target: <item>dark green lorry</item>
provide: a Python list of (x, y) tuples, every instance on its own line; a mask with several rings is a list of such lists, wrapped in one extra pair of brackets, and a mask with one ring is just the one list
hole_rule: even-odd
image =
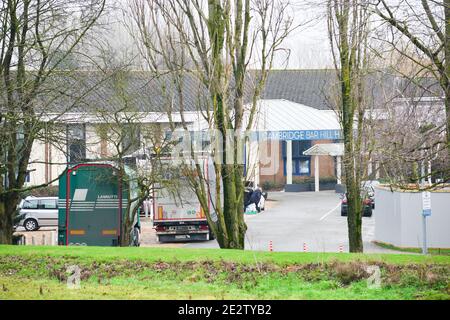
[[(138, 191), (133, 176), (134, 171), (128, 168), (121, 174), (114, 164), (106, 163), (84, 163), (67, 168), (61, 176), (59, 181), (58, 220), (58, 245), (116, 246), (120, 244), (122, 225), (128, 212), (133, 212), (132, 207), (136, 202), (131, 204), (131, 210), (127, 210), (129, 200), (134, 198)], [(132, 245), (139, 245), (140, 224), (139, 217), (139, 212), (133, 217), (132, 240)]]

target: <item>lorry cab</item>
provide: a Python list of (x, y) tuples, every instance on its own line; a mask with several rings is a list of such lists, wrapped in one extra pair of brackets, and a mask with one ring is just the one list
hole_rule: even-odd
[[(154, 228), (159, 242), (176, 242), (199, 241), (205, 241), (214, 239), (213, 233), (210, 229), (206, 216), (196, 195), (189, 184), (188, 179), (181, 174), (178, 174), (175, 179), (177, 181), (176, 192), (166, 187), (162, 184), (156, 187), (153, 196)], [(211, 158), (207, 156), (199, 156), (198, 160), (200, 163), (203, 171), (203, 175), (207, 178), (207, 186), (210, 190), (208, 200), (208, 209), (214, 208), (212, 201), (215, 197), (211, 190), (215, 190), (214, 186), (215, 182), (214, 177), (210, 174), (214, 172)], [(171, 173), (177, 171), (176, 165), (172, 165), (173, 158), (167, 157), (160, 161), (163, 165), (167, 167), (167, 180), (175, 180)]]

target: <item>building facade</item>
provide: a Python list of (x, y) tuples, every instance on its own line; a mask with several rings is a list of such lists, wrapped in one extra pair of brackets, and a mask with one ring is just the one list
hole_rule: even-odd
[[(247, 179), (252, 181), (256, 184), (282, 188), (286, 185), (305, 184), (312, 183), (320, 176), (320, 183), (338, 182), (341, 173), (340, 164), (340, 154), (326, 154), (317, 155), (304, 153), (318, 144), (339, 144), (342, 140), (338, 118), (331, 103), (336, 82), (334, 70), (276, 70), (270, 72), (260, 100), (252, 131), (256, 133), (258, 138), (251, 140), (245, 149), (246, 157), (245, 163)], [(40, 185), (54, 181), (67, 165), (79, 161), (102, 159), (113, 156), (116, 148), (110, 140), (101, 133), (101, 128), (110, 123), (98, 117), (97, 110), (113, 113), (123, 107), (124, 103), (133, 106), (132, 112), (139, 114), (138, 119), (131, 123), (133, 127), (138, 126), (144, 131), (148, 127), (157, 128), (161, 132), (168, 131), (171, 123), (176, 126), (181, 123), (180, 107), (176, 105), (177, 101), (173, 95), (166, 97), (159, 83), (154, 84), (150, 75), (143, 72), (131, 72), (120, 78), (120, 89), (126, 93), (119, 96), (114, 89), (115, 83), (105, 82), (85, 97), (82, 106), (64, 116), (60, 123), (63, 128), (59, 139), (48, 141), (36, 141), (33, 147), (27, 185)], [(208, 127), (201, 119), (197, 103), (198, 99), (198, 84), (195, 79), (188, 76), (183, 87), (185, 118), (192, 131), (204, 130)], [(385, 100), (389, 98), (385, 88), (373, 86), (372, 90), (374, 105), (383, 95)], [(138, 140), (148, 146), (151, 144), (142, 132), (133, 136), (132, 140)], [(389, 86), (391, 78), (381, 79), (392, 92), (397, 92), (395, 85)], [(166, 110), (169, 102), (171, 112), (170, 121)], [(87, 72), (82, 78), (95, 77)], [(64, 106), (57, 106), (61, 110), (69, 109)]]

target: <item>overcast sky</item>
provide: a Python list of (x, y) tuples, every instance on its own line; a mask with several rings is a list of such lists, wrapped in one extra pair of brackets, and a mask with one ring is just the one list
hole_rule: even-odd
[[(286, 54), (281, 53), (275, 58), (274, 65), (275, 69), (289, 68), (290, 69), (307, 69), (332, 68), (332, 63), (329, 46), (329, 41), (327, 35), (327, 26), (323, 7), (305, 4), (308, 0), (291, 0), (292, 5), (291, 12), (294, 18), (294, 25), (299, 27), (293, 31), (285, 41), (282, 47), (289, 50), (290, 54), (288, 62), (286, 64)], [(109, 33), (109, 41), (114, 49), (118, 52), (128, 51), (132, 45), (132, 41), (125, 28), (121, 27), (119, 23), (114, 23)], [(116, 16), (109, 21), (119, 20), (123, 19), (122, 14), (119, 9), (112, 15)], [(118, 0), (123, 8), (128, 8), (127, 0)], [(320, 1), (318, 0), (309, 0), (311, 1)]]
[[(291, 55), (288, 66), (290, 68), (332, 68), (332, 61), (327, 31), (327, 26), (324, 7), (319, 5), (314, 6), (309, 4), (304, 4), (309, 1), (301, 0), (292, 0), (292, 4), (294, 17), (294, 25), (302, 25), (298, 29), (294, 30), (283, 45), (291, 50)], [(280, 61), (277, 62), (279, 66)]]

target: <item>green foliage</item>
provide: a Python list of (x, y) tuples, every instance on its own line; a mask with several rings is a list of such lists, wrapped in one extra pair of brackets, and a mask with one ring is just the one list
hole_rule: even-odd
[(319, 179), (320, 183), (337, 183), (337, 179), (334, 177), (324, 177)]
[[(315, 178), (313, 177), (294, 177), (293, 179), (293, 183), (295, 184), (308, 183), (315, 183)], [(334, 177), (320, 177), (319, 179), (319, 183), (337, 183), (337, 179)]]
[(278, 191), (283, 189), (284, 188), (284, 184), (280, 183), (277, 183), (273, 181), (264, 181), (262, 185), (263, 190), (266, 191)]

